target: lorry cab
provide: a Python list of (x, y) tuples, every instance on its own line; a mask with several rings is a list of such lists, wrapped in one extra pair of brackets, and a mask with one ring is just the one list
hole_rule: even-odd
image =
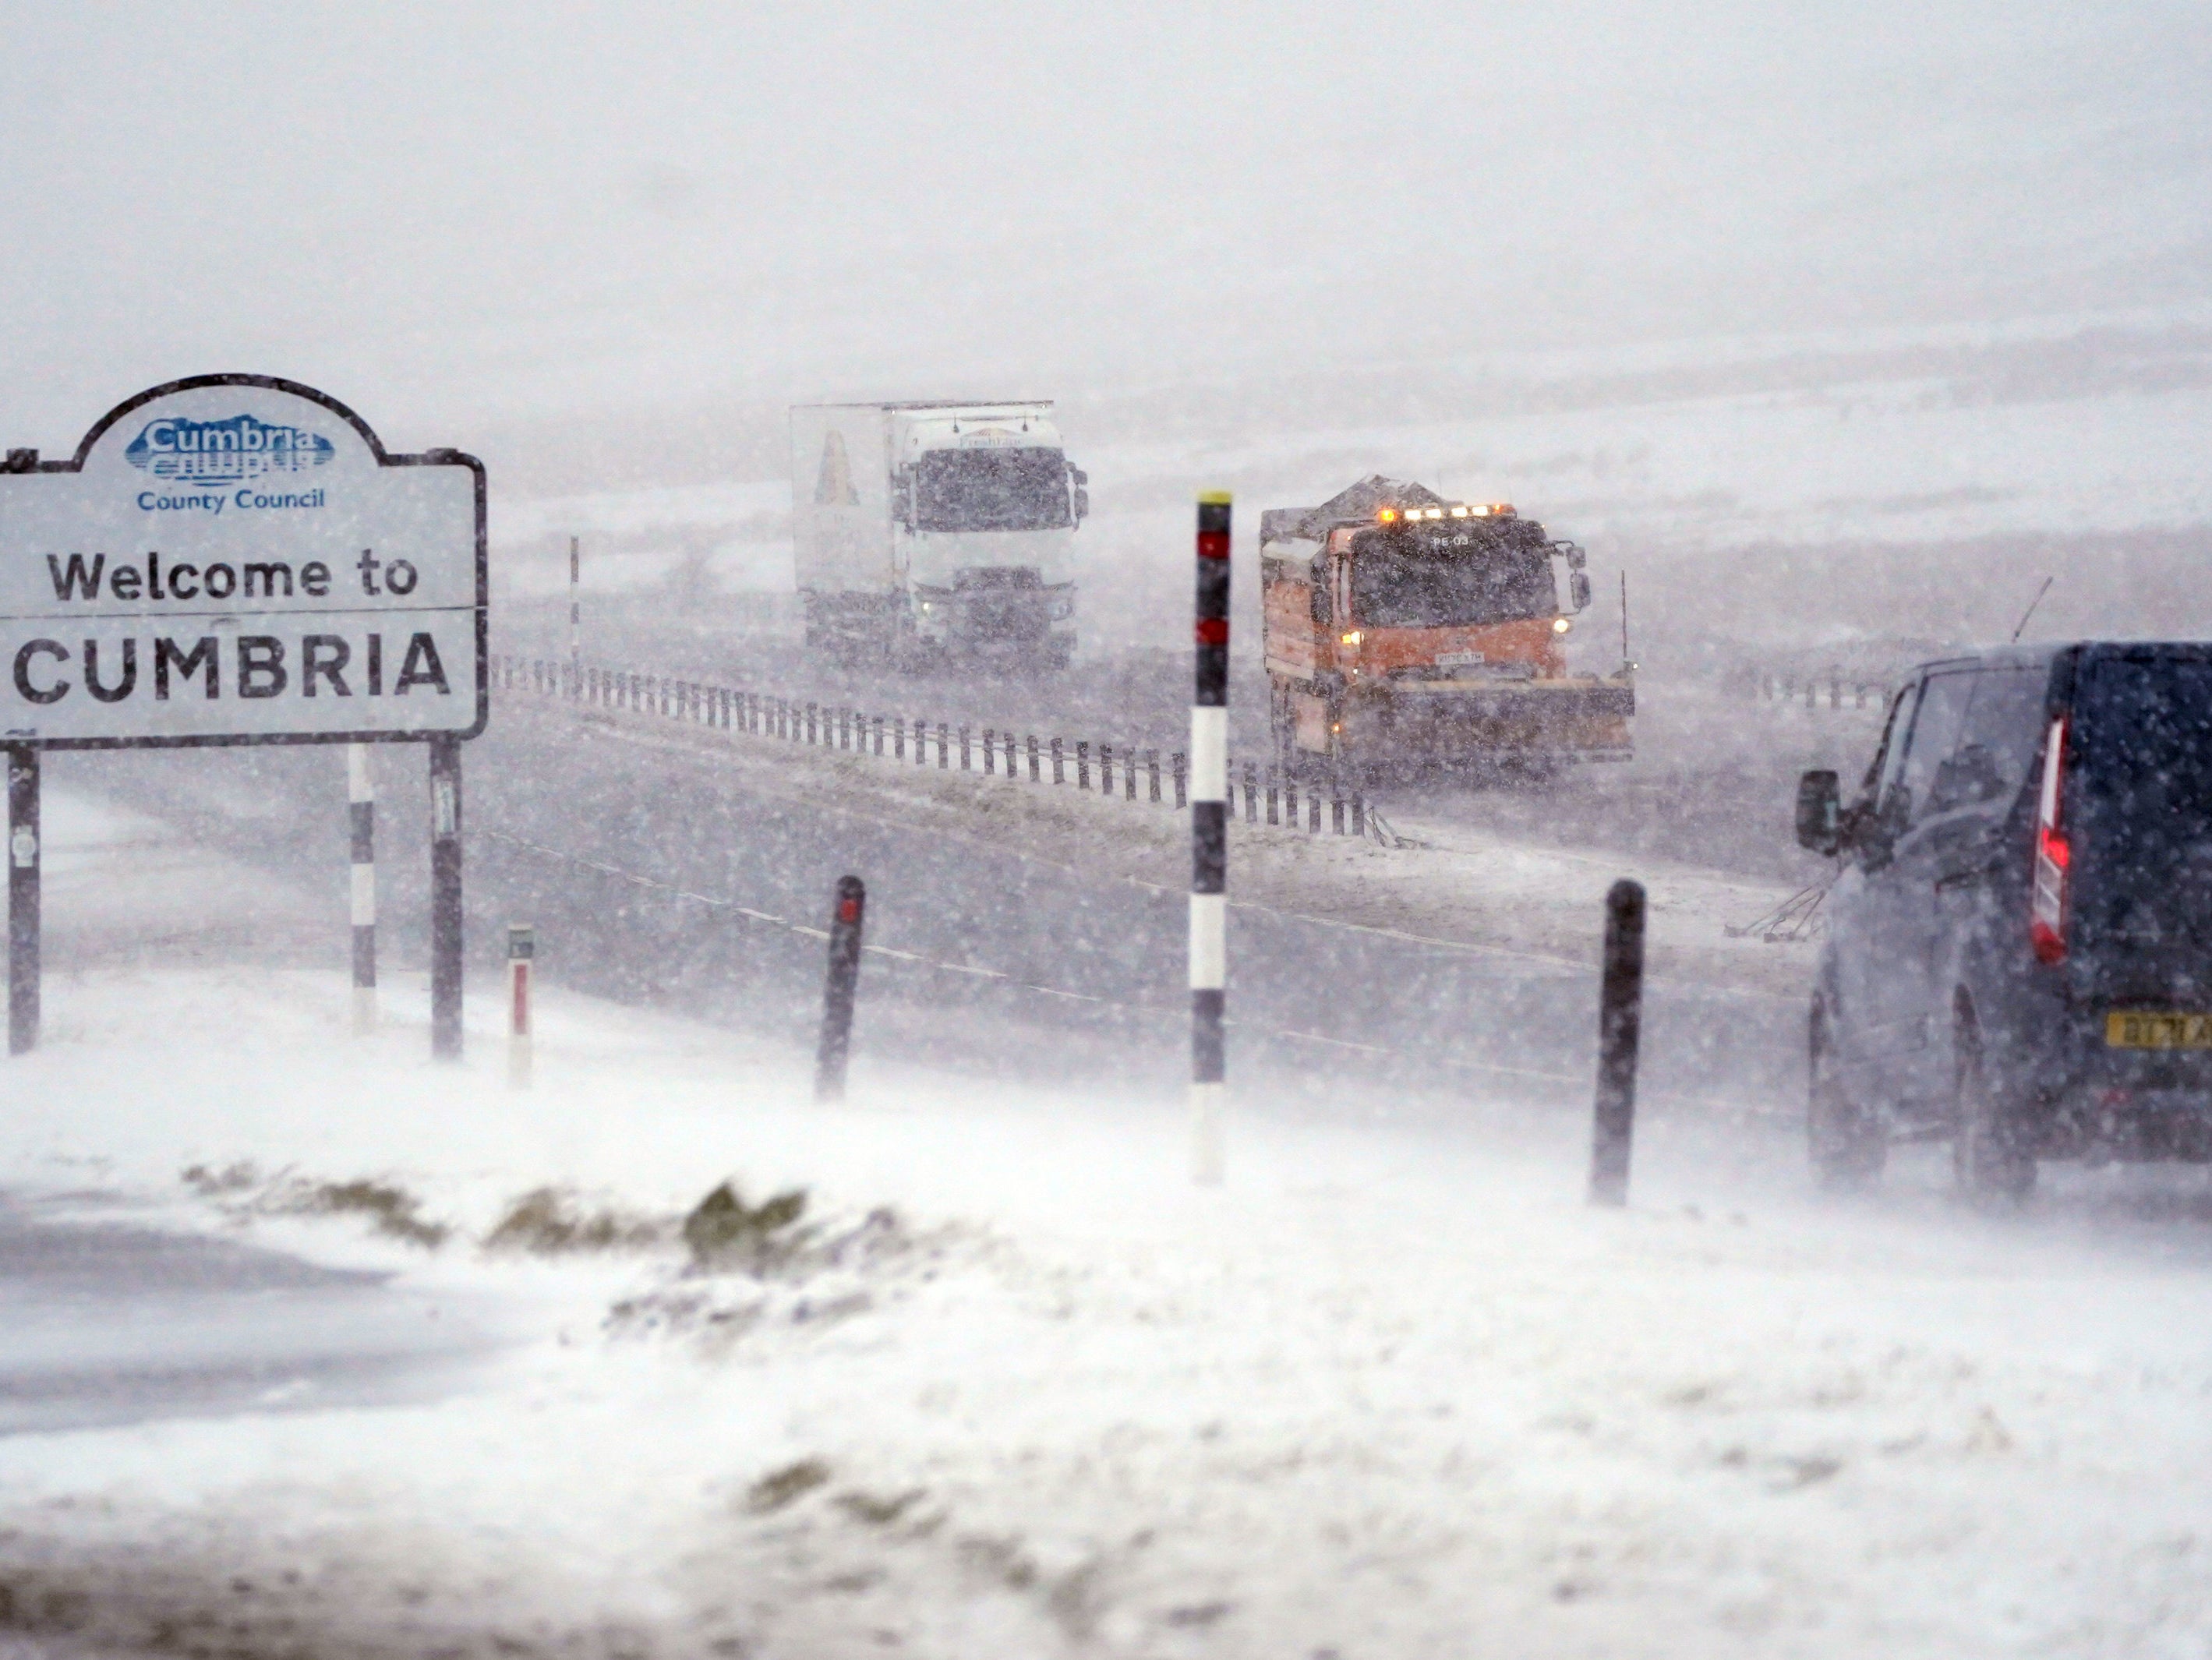
[(1801, 844), (1840, 860), (1810, 1014), (1808, 1136), (1814, 1171), (1828, 1186), (1861, 1186), (1876, 1178), (1894, 1139), (1948, 1136), (1960, 1189), (1973, 1199), (2019, 1197), (2033, 1187), (2039, 1159), (2070, 1157), (2212, 1159), (2212, 648), (2198, 643), (2087, 643), (1996, 651), (1923, 665), (1898, 695), (1863, 784), (1847, 804), (1832, 772), (1808, 772), (1800, 782), (1797, 832)]
[(797, 407), (792, 412), (795, 560), (810, 647), (842, 657), (921, 663), (951, 657), (1066, 665), (1076, 647), (1073, 535), (1089, 510), (1087, 477), (1067, 459), (1048, 400), (988, 403), (912, 402)]
[(1608, 681), (1569, 674), (1565, 648), (1574, 617), (1591, 602), (1582, 549), (1548, 538), (1542, 526), (1504, 503), (1451, 503), (1418, 487), (1374, 478), (1318, 508), (1262, 514), (1263, 634), (1278, 745), (1288, 761), (1362, 769), (1464, 762), (1545, 769), (1563, 760), (1625, 758), (1631, 751), (1626, 717), (1634, 710), (1629, 666)]

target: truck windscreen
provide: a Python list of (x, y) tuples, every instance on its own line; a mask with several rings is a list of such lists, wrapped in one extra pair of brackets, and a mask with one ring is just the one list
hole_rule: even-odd
[[(1547, 616), (1557, 610), (1557, 595), (1549, 559), (1537, 550), (1510, 548), (1460, 530), (1431, 535), (1408, 532), (1374, 532), (1355, 538), (1352, 548), (1352, 597), (1356, 622), (1370, 627), (1434, 628), (1498, 623)], [(1447, 537), (1468, 545), (1452, 545)]]
[(926, 452), (916, 465), (917, 528), (927, 532), (1018, 531), (1068, 527), (1073, 522), (1068, 474), (1063, 453), (1056, 449), (1024, 447)]

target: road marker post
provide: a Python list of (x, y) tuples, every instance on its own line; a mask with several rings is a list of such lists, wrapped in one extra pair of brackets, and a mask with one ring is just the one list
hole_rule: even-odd
[(1600, 1047), (1594, 1116), (1594, 1136), (1589, 1200), (1593, 1205), (1625, 1206), (1628, 1193), (1640, 1032), (1642, 977), (1646, 897), (1642, 885), (1624, 879), (1614, 883), (1607, 893), (1600, 1016)]
[(571, 684), (580, 696), (582, 677), (582, 660), (580, 644), (580, 538), (571, 535), (569, 553), (569, 597), (568, 641)]
[(533, 1073), (532, 994), (534, 964), (534, 927), (527, 923), (509, 923), (507, 929), (508, 1006), (508, 1080), (510, 1088), (522, 1090), (531, 1086)]
[(866, 885), (857, 875), (840, 878), (836, 889), (829, 942), (824, 1007), (818, 1043), (815, 1090), (816, 1104), (835, 1104), (843, 1100), (864, 926)]
[(1194, 1181), (1204, 1185), (1219, 1184), (1225, 1175), (1223, 1118), (1225, 1089), (1227, 722), (1230, 618), (1231, 497), (1224, 492), (1201, 495), (1197, 506), (1194, 623), (1194, 671), (1189, 787), (1193, 846), (1189, 933), (1189, 982), (1192, 1001), (1192, 1071), (1189, 1091)]
[(432, 824), (431, 873), (431, 933), (432, 1052), (434, 1059), (459, 1061), (464, 1050), (462, 1015), (464, 927), (462, 883), (462, 805), (460, 748), (458, 740), (439, 736), (428, 743)]
[(351, 997), (352, 1029), (357, 1036), (373, 1032), (378, 1025), (376, 925), (377, 897), (374, 850), (374, 795), (368, 745), (351, 743), (347, 749), (349, 806), (352, 989)]
[(27, 746), (11, 746), (8, 751), (9, 836), (8, 839), (9, 994), (9, 1047), (10, 1055), (27, 1054), (38, 1045), (41, 1015), (40, 836), (40, 772), (39, 751)]

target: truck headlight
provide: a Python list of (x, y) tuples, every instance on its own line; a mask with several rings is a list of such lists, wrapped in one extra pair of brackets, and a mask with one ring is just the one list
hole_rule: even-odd
[(1555, 618), (1552, 625), (1553, 630), (1557, 635), (1564, 635), (1569, 632), (1572, 627), (1571, 619), (1563, 616)]

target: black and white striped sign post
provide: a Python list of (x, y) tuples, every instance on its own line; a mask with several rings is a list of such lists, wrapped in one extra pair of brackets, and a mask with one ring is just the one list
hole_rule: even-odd
[(376, 962), (376, 883), (374, 854), (374, 795), (368, 745), (354, 743), (347, 746), (350, 852), (350, 907), (352, 961), (352, 1025), (356, 1035), (374, 1031), (378, 1023)]
[(1226, 830), (1230, 562), (1231, 498), (1226, 492), (1200, 496), (1197, 508), (1194, 698), (1189, 794), (1193, 837), (1193, 868), (1189, 933), (1189, 980), (1192, 999), (1192, 1074), (1190, 1090), (1194, 1179), (1204, 1185), (1224, 1180)]

